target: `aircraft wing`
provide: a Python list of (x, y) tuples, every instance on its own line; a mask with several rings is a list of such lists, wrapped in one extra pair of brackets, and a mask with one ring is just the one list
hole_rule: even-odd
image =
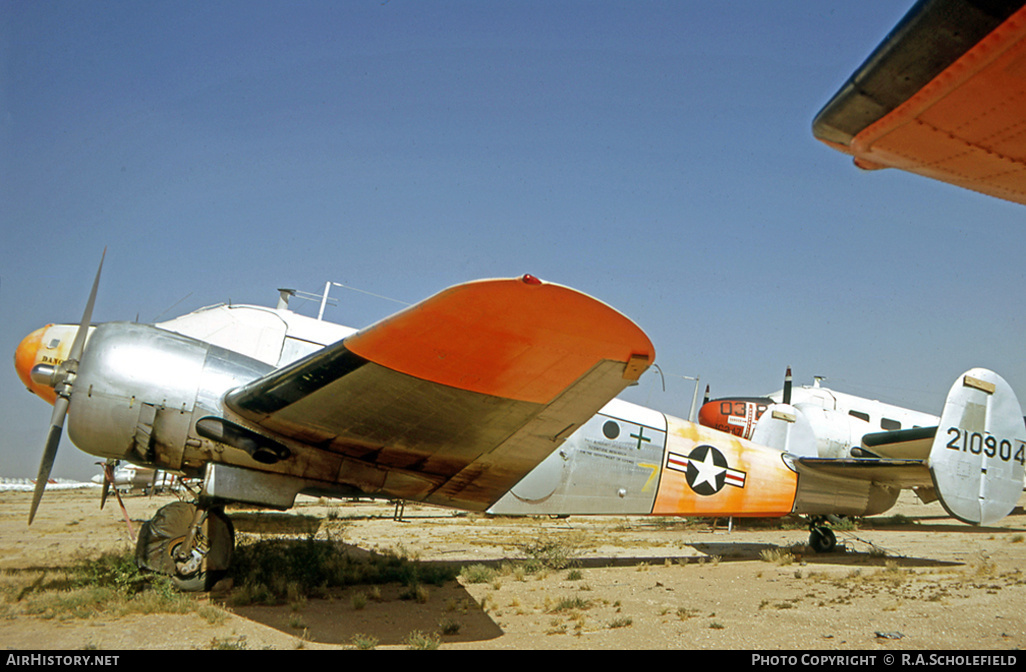
[(342, 456), (340, 472), (326, 479), (355, 484), (366, 492), (484, 511), (562, 443), (564, 439), (645, 371), (654, 360), (654, 349), (648, 337), (632, 321), (605, 304), (571, 289), (527, 276), (517, 279), (478, 281), (452, 287), (320, 351), (230, 392), (224, 400), (228, 409), (270, 433)]
[(1021, 0), (920, 0), (818, 114), (812, 126), (815, 137), (837, 150), (853, 155), (856, 165), (866, 170), (893, 167), (1026, 205), (1026, 8)]
[(899, 488), (933, 488), (933, 484), (927, 464), (920, 460), (860, 458), (847, 459), (800, 457), (794, 457), (794, 462), (798, 470), (799, 476), (806, 470), (847, 479), (862, 480)]

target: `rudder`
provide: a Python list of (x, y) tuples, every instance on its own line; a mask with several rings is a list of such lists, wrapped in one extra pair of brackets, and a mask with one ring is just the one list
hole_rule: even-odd
[(929, 457), (930, 472), (940, 501), (949, 514), (964, 522), (977, 525), (993, 524), (1009, 514), (1023, 494), (1024, 464), (1026, 460), (1026, 426), (1018, 399), (1006, 381), (993, 371), (975, 367), (959, 377), (949, 392)]

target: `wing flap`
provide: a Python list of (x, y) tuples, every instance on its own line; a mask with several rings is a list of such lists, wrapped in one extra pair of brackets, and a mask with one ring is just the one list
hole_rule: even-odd
[(391, 496), (425, 500), (473, 509), (485, 509), (550, 453), (572, 431), (639, 376), (655, 358), (651, 342), (633, 322), (605, 304), (569, 288), (525, 278), (473, 282), (453, 287), (289, 366), (230, 392), (224, 404), (244, 419), (276, 435), (346, 457), (339, 473), (329, 477)]
[(621, 367), (618, 362), (605, 361), (595, 366), (581, 381), (568, 389), (539, 412), (535, 418), (518, 429), (487, 455), (464, 468), (428, 499), (434, 503), (465, 506), (467, 501), (479, 501), (490, 498), (492, 493), (501, 490), (500, 496), (509, 490), (537, 465), (534, 457), (542, 452), (546, 457), (583, 423), (595, 415), (607, 403), (606, 390), (616, 385), (616, 379), (621, 377)]

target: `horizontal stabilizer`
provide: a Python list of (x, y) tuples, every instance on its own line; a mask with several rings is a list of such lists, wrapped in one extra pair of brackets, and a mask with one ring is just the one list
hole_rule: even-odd
[(882, 458), (899, 459), (926, 460), (929, 456), (938, 427), (917, 427), (912, 429), (877, 432), (867, 434), (862, 437), (861, 450), (863, 454)]
[(1019, 402), (1014, 392), (1005, 380), (988, 369), (976, 368), (967, 372), (956, 381), (949, 392), (929, 456), (930, 471), (939, 499), (951, 515), (969, 524), (990, 525), (1008, 515), (1021, 497), (1023, 489), (1024, 465), (1026, 461), (1026, 427)]

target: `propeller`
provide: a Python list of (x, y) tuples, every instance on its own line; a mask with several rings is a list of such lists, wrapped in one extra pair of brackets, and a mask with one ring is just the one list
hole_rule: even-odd
[(77, 371), (91, 319), (106, 250), (105, 247), (84, 313), (67, 358), (59, 365), (54, 373), (54, 387), (57, 394), (40, 466), (36, 481), (28, 522), (32, 523), (37, 509), (51, 472), (61, 437)]
[(787, 404), (791, 404), (792, 382), (792, 377), (791, 368), (787, 367), (784, 383), (783, 392), (782, 403)]

